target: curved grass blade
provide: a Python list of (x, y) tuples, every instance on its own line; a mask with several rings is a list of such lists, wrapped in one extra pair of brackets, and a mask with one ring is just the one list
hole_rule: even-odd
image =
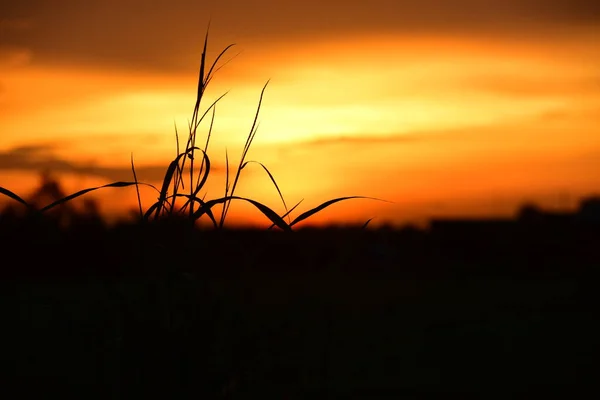
[(160, 206), (160, 202), (156, 201), (153, 205), (149, 207), (147, 211), (145, 212), (143, 217), (144, 221), (147, 221), (154, 211)]
[[(198, 118), (196, 114), (196, 121), (193, 125), (193, 128), (189, 128), (194, 132), (198, 128), (201, 123), (208, 114), (208, 112), (209, 112), (215, 108), (216, 108), (216, 104), (226, 96), (229, 92), (230, 91), (227, 91), (216, 99), (204, 112), (201, 117)], [(189, 145), (189, 138), (188, 140), (188, 147)]]
[(275, 187), (278, 193), (286, 211), (285, 215), (289, 214), (286, 212), (288, 211), (286, 203), (282, 194), (273, 176), (264, 164), (261, 163), (256, 161), (247, 161), (242, 165), (241, 169), (243, 169), (250, 163), (255, 163), (259, 165), (265, 170)]
[[(264, 94), (269, 83), (268, 80), (263, 87), (261, 91), (257, 108), (251, 128), (243, 150), (239, 165), (233, 182), (230, 194), (233, 197), (241, 171), (241, 169), (254, 137), (256, 133), (257, 125), (258, 118), (262, 104)], [(230, 206), (230, 201), (226, 201), (228, 202), (223, 203), (223, 209), (220, 222), (221, 228), (223, 225)]]
[(202, 164), (206, 166), (204, 170), (200, 172), (199, 177), (202, 176), (202, 177), (198, 183), (193, 193), (195, 197), (196, 196), (204, 186), (208, 178), (210, 170), (210, 161), (208, 156), (204, 150), (200, 149), (199, 150), (203, 156), (203, 160)]
[(133, 182), (115, 182), (113, 183), (104, 185), (97, 187), (84, 189), (72, 194), (67, 196), (48, 205), (43, 208), (39, 211), (44, 212), (55, 207), (59, 205), (67, 202), (88, 193), (99, 189), (108, 188), (124, 187), (133, 186), (139, 183)]
[[(198, 202), (202, 208), (203, 207), (207, 204), (206, 203), (203, 199), (199, 199), (198, 197), (185, 194), (178, 194), (174, 197), (183, 197), (188, 199), (186, 203), (187, 204), (193, 204), (193, 202)], [(214, 227), (217, 228), (218, 224), (211, 209), (212, 208), (206, 208), (206, 213), (213, 223)], [(193, 213), (190, 217), (190, 219), (193, 219)], [(182, 207), (182, 211), (184, 208), (186, 207)]]
[(4, 195), (28, 207), (31, 207), (28, 203), (19, 196), (17, 195), (11, 191), (2, 187), (0, 187), (0, 194)]
[(364, 230), (366, 229), (369, 224), (373, 219), (374, 218), (370, 218), (363, 224), (361, 229)]
[[(248, 202), (253, 205), (267, 217), (271, 222), (285, 231), (291, 231), (291, 225), (287, 224), (278, 214), (268, 207), (254, 200), (248, 198), (236, 196), (229, 196), (225, 197), (211, 200), (206, 202), (204, 206), (197, 210), (194, 214), (194, 219), (198, 219), (210, 209), (214, 206), (218, 204), (228, 203), (232, 200), (242, 200)], [(222, 227), (222, 223), (220, 226)]]
[[(168, 189), (171, 183), (173, 176), (175, 172), (179, 166), (179, 161), (189, 153), (195, 150), (201, 150), (196, 147), (191, 147), (184, 152), (177, 155), (177, 156), (170, 164), (165, 174), (163, 181), (162, 186), (158, 200), (161, 205), (166, 201)], [(155, 218), (158, 218), (161, 207), (158, 207), (156, 211)], [(174, 205), (174, 202), (171, 204)], [(172, 206), (171, 209), (172, 212)]]
[(215, 60), (212, 65), (208, 73), (205, 77), (204, 86), (204, 90), (213, 79), (215, 73), (225, 66), (234, 59), (237, 55), (229, 59), (222, 64), (218, 67), (216, 67), (220, 59), (224, 56), (227, 51), (237, 44), (233, 43), (227, 46), (219, 55)]
[(289, 224), (291, 227), (304, 220), (319, 212), (325, 208), (329, 206), (338, 202), (353, 199), (367, 199), (387, 202), (387, 201), (375, 198), (362, 196), (348, 196), (346, 197), (342, 197), (334, 199), (327, 201), (316, 207), (308, 211), (307, 211), (300, 215)]
[(175, 197), (185, 197), (189, 200), (182, 206), (180, 210), (183, 211), (189, 206), (191, 211), (190, 216), (193, 214), (193, 203), (189, 202), (194, 199), (203, 187), (207, 180), (209, 175), (210, 169), (210, 161), (208, 155), (201, 149), (197, 149), (202, 152), (203, 158), (202, 165), (206, 164), (205, 170), (201, 168), (198, 176), (198, 180), (197, 185), (193, 192), (189, 195), (185, 196), (180, 196), (175, 193)]
[[(283, 215), (281, 217), (282, 219), (286, 217), (292, 212), (301, 204), (304, 199), (301, 199), (300, 201), (289, 210)], [(268, 229), (269, 230), (271, 230), (275, 225), (276, 224), (272, 224)]]
[[(214, 76), (217, 72), (228, 64), (241, 54), (241, 52), (240, 52), (230, 58), (218, 67), (214, 69), (215, 70), (210, 72), (210, 76), (207, 76), (205, 87), (211, 82)], [(235, 43), (229, 45), (229, 49), (230, 48), (236, 45)]]

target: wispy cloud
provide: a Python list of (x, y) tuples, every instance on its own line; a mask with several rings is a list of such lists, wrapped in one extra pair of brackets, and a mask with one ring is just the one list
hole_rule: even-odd
[(377, 134), (365, 132), (359, 135), (355, 134), (324, 135), (311, 139), (300, 141), (291, 146), (283, 143), (282, 147), (287, 148), (293, 147), (312, 148), (334, 146), (362, 147), (369, 146), (395, 145), (426, 144), (432, 142), (438, 143), (443, 141), (452, 142), (467, 140), (471, 140), (480, 130), (493, 131), (501, 130), (503, 127), (486, 125), (481, 125), (477, 126), (472, 126), (456, 128), (423, 130), (413, 130), (409, 132), (401, 132), (385, 134)]
[(307, 147), (315, 147), (341, 145), (375, 145), (403, 143), (409, 143), (418, 141), (422, 141), (426, 138), (413, 134), (376, 135), (372, 135), (364, 134), (362, 135), (350, 135), (328, 136), (301, 142), (299, 145)]
[[(110, 181), (129, 181), (134, 180), (130, 166), (117, 166), (113, 167), (73, 161), (64, 159), (53, 154), (53, 146), (49, 145), (29, 145), (15, 147), (0, 152), (0, 170), (9, 171), (19, 171), (42, 172), (46, 171), (56, 173), (67, 173), (85, 176), (105, 178)], [(166, 169), (166, 165), (146, 165), (142, 166), (136, 166), (136, 173), (140, 181), (154, 182), (163, 180)], [(211, 166), (212, 171), (221, 171), (220, 166)]]
[(584, 95), (598, 96), (600, 93), (600, 75), (574, 79), (567, 78), (559, 79), (550, 79), (546, 77), (535, 78), (531, 77), (509, 76), (501, 76), (485, 75), (487, 76), (470, 77), (466, 84), (477, 90), (503, 95), (524, 97), (571, 96), (575, 95), (579, 96)]

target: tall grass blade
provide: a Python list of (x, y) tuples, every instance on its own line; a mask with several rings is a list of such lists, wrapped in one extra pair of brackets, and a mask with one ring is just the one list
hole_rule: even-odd
[(229, 171), (230, 171), (229, 166), (228, 153), (227, 149), (225, 149), (226, 161), (226, 173), (225, 192), (225, 197), (226, 197), (229, 191), (230, 186), (229, 177), (230, 176)]
[[(196, 131), (200, 124), (212, 108), (213, 111), (219, 101), (229, 93), (226, 92), (214, 101), (198, 120), (197, 122), (190, 122), (190, 132), (186, 146), (186, 151), (194, 147), (195, 143), (195, 139)], [(185, 165), (186, 161), (188, 157), (186, 157), (181, 164), (180, 169), (182, 175)], [(193, 120), (198, 118), (197, 110), (195, 110)], [(207, 148), (208, 146), (208, 142), (210, 139), (210, 134), (204, 147)], [(183, 182), (181, 182), (182, 186), (183, 188)]]
[[(175, 172), (175, 182), (177, 182), (177, 185), (181, 184), (183, 188), (184, 183), (182, 176), (183, 175), (183, 171), (181, 168), (177, 168), (179, 169)], [(179, 136), (177, 126), (178, 125), (174, 124), (176, 141), (176, 158), (180, 153), (180, 149)]]
[[(212, 113), (211, 120), (204, 149), (203, 151), (204, 155), (200, 167), (196, 182), (196, 190), (193, 195), (195, 195), (199, 192), (201, 187), (203, 186), (206, 179), (205, 178), (201, 184), (200, 180), (204, 170), (205, 164), (205, 160), (207, 157), (207, 153), (210, 140), (212, 133), (216, 111), (216, 102), (212, 109)], [(193, 214), (194, 210), (194, 204), (192, 201), (190, 204), (190, 218)], [(205, 176), (208, 177), (208, 170)], [(207, 169), (210, 167), (208, 165)]]
[(134, 180), (136, 191), (139, 209), (140, 219), (143, 219), (143, 212), (140, 194), (138, 181), (134, 165), (133, 153), (131, 153), (131, 164)]
[[(241, 171), (242, 166), (244, 163), (246, 155), (251, 145), (253, 139), (256, 132), (256, 126), (262, 103), (265, 91), (269, 83), (268, 80), (263, 87), (260, 94), (259, 101), (252, 125), (247, 139), (244, 147), (240, 161), (233, 183), (230, 194), (230, 196), (233, 196), (235, 192)], [(224, 202), (220, 225), (222, 227), (224, 223), (231, 201)]]
[(281, 191), (275, 180), (273, 176), (266, 166), (263, 164), (259, 162), (255, 161), (247, 161), (242, 165), (241, 169), (244, 169), (248, 164), (253, 163), (260, 165), (266, 172), (274, 185), (277, 191), (286, 211), (286, 216), (288, 211), (287, 206)]
[[(208, 148), (213, 129), (214, 121), (216, 113), (216, 102), (215, 104), (212, 108), (212, 113), (211, 120), (204, 149), (204, 153), (207, 154), (208, 150)], [(203, 170), (204, 164), (204, 159), (200, 167), (200, 174), (197, 176), (199, 177)], [(196, 187), (200, 186), (199, 185), (199, 182), (197, 180)], [(222, 97), (225, 95), (221, 96)]]
[(194, 124), (197, 117), (200, 105), (201, 100), (204, 92), (205, 74), (206, 57), (208, 37), (209, 37), (209, 31), (210, 27), (208, 27), (206, 32), (203, 50), (201, 55), (199, 76), (198, 79), (198, 84), (196, 101), (193, 112), (192, 119), (192, 124)]
[[(230, 173), (228, 155), (227, 149), (225, 149), (226, 163), (226, 167), (225, 188), (225, 193), (224, 197), (227, 198), (229, 194), (230, 184)], [(220, 223), (221, 228), (223, 224), (226, 211), (226, 202), (224, 202), (222, 208), (220, 222)]]
[(176, 156), (180, 154), (180, 147), (178, 131), (177, 125), (178, 124), (174, 123), (175, 136), (176, 140)]

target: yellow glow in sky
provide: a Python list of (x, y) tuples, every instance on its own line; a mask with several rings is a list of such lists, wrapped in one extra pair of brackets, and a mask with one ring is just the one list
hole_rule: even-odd
[[(210, 153), (216, 170), (209, 186), (209, 198), (222, 195), (224, 176), (222, 167), (226, 147), (234, 164), (250, 128), (262, 86), (269, 80), (260, 116), (260, 127), (249, 158), (262, 161), (270, 167), (291, 205), (303, 197), (312, 205), (336, 196), (361, 195), (380, 197), (398, 203), (392, 206), (367, 204), (344, 206), (323, 216), (339, 220), (357, 220), (376, 216), (398, 222), (441, 208), (431, 204), (445, 204), (452, 213), (467, 213), (477, 199), (491, 205), (485, 210), (502, 212), (531, 197), (543, 202), (557, 193), (568, 192), (574, 198), (599, 188), (600, 123), (600, 57), (591, 36), (556, 44), (491, 42), (433, 37), (409, 40), (403, 37), (383, 36), (311, 43), (247, 49), (216, 74), (204, 105), (229, 90), (218, 105)], [(14, 147), (37, 146), (74, 165), (86, 164), (127, 169), (132, 151), (138, 165), (166, 165), (175, 154), (174, 125), (184, 138), (195, 98), (196, 76), (186, 73), (139, 73), (128, 70), (33, 66), (18, 60), (0, 67), (3, 77), (0, 98), (0, 150), (7, 161)], [(242, 193), (280, 208), (276, 191), (259, 168), (246, 174)], [(15, 186), (15, 173), (28, 175), (33, 186), (36, 172), (30, 163), (0, 169), (1, 187)], [(71, 176), (71, 186), (76, 187), (78, 178)]]

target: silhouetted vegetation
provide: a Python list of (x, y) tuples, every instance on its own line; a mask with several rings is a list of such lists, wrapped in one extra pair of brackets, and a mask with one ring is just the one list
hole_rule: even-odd
[[(289, 214), (279, 215), (265, 205), (233, 195), (255, 129), (253, 125), (238, 168), (223, 198), (205, 201), (198, 196), (211, 167), (206, 151), (195, 146), (196, 130), (202, 118), (198, 107), (214, 66), (205, 76), (203, 56), (196, 104), (187, 145), (168, 168), (157, 202), (132, 220), (110, 225), (103, 221), (93, 201), (76, 210), (73, 200), (98, 188), (65, 196), (56, 181), (46, 176), (34, 198), (23, 198), (1, 187), (1, 193), (17, 201), (0, 213), (2, 349), (2, 386), (24, 398), (195, 398), (233, 399), (248, 398), (391, 398), (454, 397), (491, 398), (574, 397), (595, 383), (596, 342), (600, 332), (596, 322), (596, 285), (600, 260), (600, 199), (586, 199), (575, 214), (555, 214), (528, 205), (513, 220), (436, 220), (428, 229), (293, 228), (295, 224), (343, 198), (331, 200), (291, 220)], [(273, 225), (272, 230), (228, 230), (223, 224), (230, 200), (250, 201)], [(132, 161), (133, 182), (114, 182), (106, 187), (138, 186)], [(195, 222), (204, 216), (218, 229), (200, 229)], [(219, 218), (213, 213), (214, 205), (223, 207)], [(272, 174), (263, 167), (279, 192)], [(189, 192), (180, 192), (185, 181)]]
[(58, 393), (89, 398), (305, 398), (320, 396), (339, 398), (445, 397), (455, 394), (474, 397), (570, 396), (595, 382), (596, 342), (599, 332), (596, 319), (600, 226), (586, 203), (577, 214), (559, 216), (538, 210), (533, 217), (529, 211), (516, 220), (433, 221), (429, 229), (417, 229), (307, 228), (291, 232), (246, 230), (202, 230), (171, 218), (147, 223), (132, 221), (111, 226), (93, 223), (64, 226), (49, 218), (0, 218), (2, 252), (3, 358), (9, 368), (3, 378), (27, 395), (45, 398)]

